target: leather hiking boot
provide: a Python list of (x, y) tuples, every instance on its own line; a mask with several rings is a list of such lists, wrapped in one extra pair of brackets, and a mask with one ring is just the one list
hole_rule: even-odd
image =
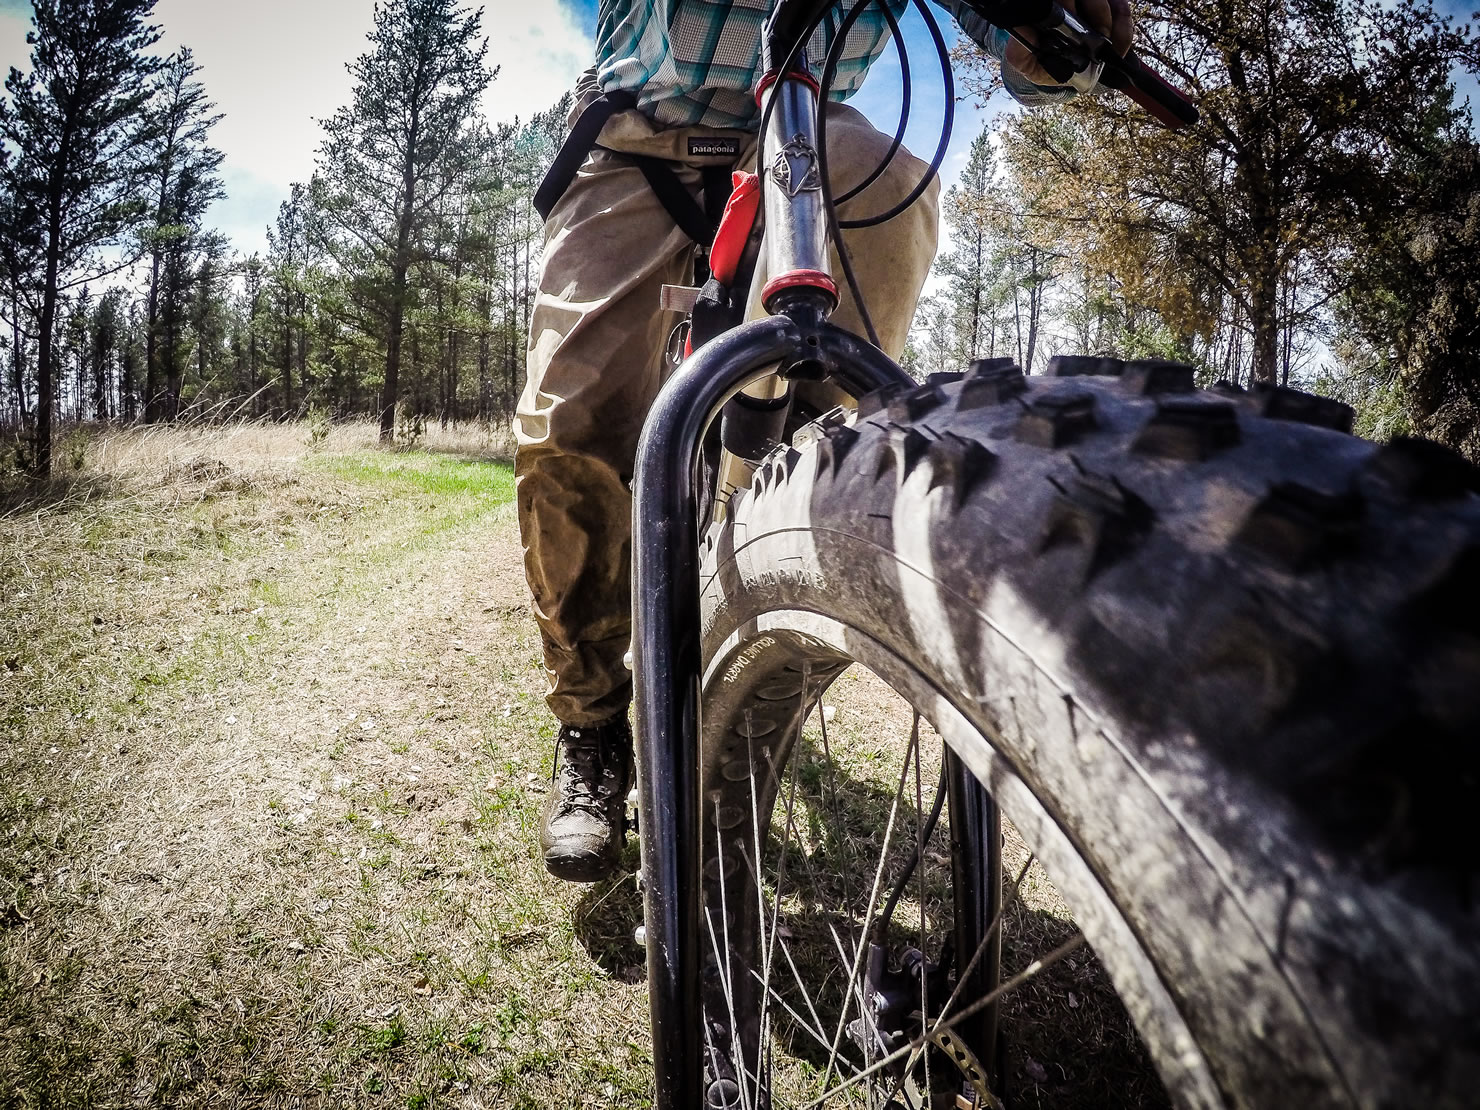
[(557, 742), (556, 767), (551, 793), (543, 814), (541, 838), (545, 864), (551, 874), (565, 881), (594, 882), (615, 872), (625, 840), (625, 805), (633, 775), (633, 745), (631, 727), (624, 714), (595, 726), (561, 726)]

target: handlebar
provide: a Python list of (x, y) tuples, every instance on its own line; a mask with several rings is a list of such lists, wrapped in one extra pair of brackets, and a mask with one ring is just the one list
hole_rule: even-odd
[[(1054, 0), (967, 0), (969, 7), (995, 26), (1007, 28), (1012, 36), (1028, 48), (1056, 81), (1064, 82), (1096, 63), (1104, 65), (1099, 82), (1126, 95), (1167, 128), (1178, 129), (1195, 123), (1200, 115), (1190, 98), (1166, 81), (1131, 49), (1123, 58), (1104, 35), (1087, 27)], [(1036, 31), (1036, 41), (1031, 41), (1021, 33), (1025, 27)]]
[[(1131, 49), (1123, 58), (1103, 34), (1088, 28), (1055, 0), (964, 0), (966, 6), (996, 27), (1004, 28), (1032, 51), (1044, 68), (1058, 81), (1064, 82), (1095, 63), (1104, 65), (1099, 83), (1124, 94), (1166, 127), (1176, 130), (1196, 122), (1200, 114), (1190, 98), (1154, 71)], [(836, 0), (782, 0), (772, 12), (763, 37), (763, 65), (768, 71), (783, 63)], [(1029, 27), (1036, 32), (1036, 42), (1028, 40), (1021, 32)]]

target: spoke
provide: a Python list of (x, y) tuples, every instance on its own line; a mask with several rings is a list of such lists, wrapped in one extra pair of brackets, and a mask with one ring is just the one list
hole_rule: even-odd
[[(794, 810), (798, 776), (794, 762), (800, 758), (800, 743), (804, 729), (808, 689), (810, 684), (810, 661), (804, 660), (802, 667), (802, 684), (795, 717), (796, 723), (788, 764), (791, 768), (790, 783), (785, 812), (788, 835), (783, 838), (773, 894), (773, 912), (765, 945), (763, 961), (762, 1025), (766, 1022), (771, 992), (771, 976), (780, 921), (780, 909), (785, 885), (791, 840), (790, 831), (794, 829)], [(755, 823), (756, 888), (762, 929), (766, 925), (762, 892), (759, 874), (762, 853), (754, 781), (755, 762), (752, 754), (750, 766), (753, 819)], [(763, 754), (772, 780), (779, 785), (783, 777), (777, 774), (770, 747), (764, 747)], [(771, 1062), (771, 1047), (768, 1039), (766, 1045), (767, 1061)], [(812, 1000), (808, 997), (809, 1009)], [(792, 964), (793, 975), (796, 967)]]
[[(798, 854), (807, 873), (808, 881), (814, 891), (820, 891), (824, 888), (817, 876), (809, 853), (804, 850), (799, 850)], [(837, 934), (836, 927), (829, 921), (829, 930), (838, 949), (838, 954), (846, 964), (849, 958), (846, 953), (845, 948)], [(789, 835), (794, 835), (799, 842), (801, 838), (800, 830), (795, 825), (794, 814), (789, 811), (787, 825)], [(774, 775), (775, 769), (773, 765), (772, 770)]]
[[(748, 844), (740, 833), (728, 845), (718, 836), (718, 893), (727, 913), (718, 924), (708, 906), (706, 925), (724, 977), (722, 996), (733, 1032), (729, 1052), (721, 1052), (707, 1023), (703, 1033), (714, 1073), (731, 1064), (743, 1110), (762, 1110), (775, 1096), (770, 1084), (802, 1082), (812, 1092), (794, 1091), (804, 1100), (794, 1108), (897, 1105), (893, 1100), (933, 1105), (934, 1078), (944, 1059), (931, 1051), (931, 1044), (1086, 943), (1080, 933), (1004, 982), (975, 984), (970, 995), (965, 990), (1001, 931), (1036, 857), (1027, 857), (964, 968), (959, 953), (949, 962), (962, 970), (942, 1007), (939, 988), (923, 974), (916, 989), (920, 1023), (892, 1049), (866, 1034), (855, 1047), (848, 1022), (856, 1014), (871, 1033), (863, 970), (871, 939), (881, 938), (881, 928), (901, 891), (895, 889), (886, 908), (880, 905), (895, 883), (889, 878), (895, 835), (906, 836), (901, 811), (912, 801), (916, 810), (913, 842), (897, 849), (907, 865), (913, 850), (918, 923), (901, 922), (908, 945), (918, 945), (922, 961), (941, 943), (939, 893), (939, 869), (925, 867), (926, 852), (938, 830), (926, 818), (922, 716), (915, 712), (879, 848), (852, 843), (844, 819), (844, 770), (834, 758), (826, 718), (821, 714), (821, 754), (828, 766), (814, 788), (813, 768), (803, 766), (805, 729), (809, 726), (809, 676), (805, 664), (789, 745), (757, 744), (751, 708), (743, 712), (749, 769), (748, 782), (713, 793), (717, 833), (721, 799), (748, 788), (752, 835)], [(750, 915), (730, 904), (730, 875), (742, 884), (747, 873), (756, 886), (753, 906), (742, 886), (734, 894), (757, 914), (757, 928), (745, 930), (744, 952), (733, 948), (742, 938), (730, 930), (732, 912), (738, 925)], [(801, 1044), (824, 1050), (826, 1063), (822, 1077), (793, 1077), (787, 1060)], [(776, 831), (778, 814), (785, 834), (768, 864), (764, 830)], [(804, 930), (795, 936), (783, 922), (783, 906), (790, 922), (798, 904), (804, 908)], [(742, 998), (757, 1044), (752, 1053), (738, 1018)], [(823, 1011), (836, 1004), (840, 1008), (830, 1040)], [(862, 861), (877, 852), (871, 886)], [(860, 830), (862, 840), (878, 836), (878, 824)], [(834, 975), (844, 976), (837, 1000), (832, 999)], [(869, 809), (876, 815), (879, 795), (873, 794)], [(912, 799), (905, 794), (911, 773), (914, 777)], [(745, 871), (724, 866), (732, 860), (745, 865)], [(909, 874), (897, 881), (908, 892)], [(789, 977), (801, 996), (790, 994)], [(863, 1049), (862, 1066), (852, 1052)], [(777, 750), (789, 753), (778, 765)]]
[[(1007, 897), (1003, 901), (970, 960), (958, 975), (957, 984), (925, 1036), (922, 1043), (926, 1044), (943, 1028), (951, 1028), (950, 1024), (942, 1025), (993, 938), (1000, 929), (1006, 913), (1016, 900), (1026, 876), (1037, 856), (1030, 853), (1017, 876)], [(890, 1094), (890, 1098), (895, 1097), (916, 1056), (912, 1054)]]
[[(703, 1027), (704, 1042), (709, 1059), (711, 1075), (717, 1077), (722, 1073), (719, 1064), (719, 1053), (713, 1042), (711, 1031), (711, 1023), (707, 1020), (703, 1020)], [(712, 920), (710, 926), (711, 939), (713, 937)]]
[[(915, 873), (918, 878), (919, 948), (922, 960), (926, 958), (926, 901), (924, 851), (924, 836), (925, 816), (920, 768), (919, 730), (921, 715), (915, 710), (911, 729), (915, 780), (915, 798), (917, 815)], [(914, 1060), (913, 1056), (896, 1080), (884, 1101), (885, 1105), (894, 1100), (908, 1079)], [(922, 974), (920, 982), (920, 1009), (922, 1023), (928, 1019), (928, 977)], [(931, 1089), (930, 1058), (928, 1052), (923, 1056), (925, 1067), (925, 1089), (928, 1099)], [(946, 783), (943, 775), (936, 789), (943, 789)], [(895, 904), (892, 900), (884, 912), (889, 912)], [(896, 896), (902, 891), (895, 891)]]
[[(751, 807), (755, 864), (754, 886), (757, 906), (757, 926), (761, 932), (760, 955), (762, 963), (763, 982), (768, 985), (770, 976), (770, 950), (764, 939), (767, 921), (764, 890), (760, 879), (763, 851), (760, 828), (758, 795), (756, 784), (753, 716), (751, 708), (747, 707), (744, 714), (747, 746), (749, 788)], [(767, 1033), (768, 999), (763, 991), (758, 1022), (758, 1036), (756, 1045), (755, 1068), (757, 1078), (756, 1101), (760, 1103), (761, 1095), (759, 1080), (762, 1069), (762, 1056), (767, 1050)], [(773, 894), (774, 916), (779, 919), (781, 891), (779, 884)], [(770, 750), (768, 746), (765, 750), (767, 766), (771, 764)], [(739, 1054), (743, 1057), (743, 1045)]]
[[(775, 1002), (783, 1008), (797, 1025), (824, 1049), (831, 1047), (819, 1025), (810, 1024), (781, 993), (773, 988), (768, 989)], [(839, 1056), (849, 1067), (853, 1073), (857, 1073), (859, 1066), (840, 1052)], [(752, 970), (751, 975), (760, 983), (760, 977)]]
[(966, 968), (958, 976), (957, 986), (951, 994), (931, 1030), (932, 1034), (941, 1027), (941, 1023), (949, 1013), (951, 1007), (956, 1001), (994, 936), (1000, 929), (1006, 913), (1016, 900), (1023, 882), (1036, 857), (1030, 853), (1014, 882), (1008, 897), (1004, 899)]
[[(842, 965), (847, 966), (850, 961), (850, 957), (833, 921), (828, 920), (827, 928)], [(823, 889), (814, 869), (810, 855), (807, 851), (799, 849), (798, 854), (807, 873), (807, 879), (814, 891), (819, 891)], [(855, 982), (849, 982), (845, 987), (844, 1010), (847, 1004), (847, 996), (853, 996), (862, 1005), (861, 987)], [(794, 978), (815, 1015), (812, 999), (793, 962), (791, 966)], [(801, 835), (794, 822), (794, 814), (788, 813), (788, 835), (793, 835), (800, 841)], [(793, 771), (793, 782), (797, 777)], [(773, 764), (772, 773), (776, 773)], [(822, 1022), (818, 1019), (819, 1028)], [(783, 952), (789, 951), (783, 947)]]
[(825, 1037), (821, 1032), (823, 1025), (822, 1020), (816, 1009), (811, 996), (801, 978), (791, 954), (789, 945), (783, 939), (781, 943), (781, 950), (791, 971), (818, 1031), (816, 1035), (819, 1042), (824, 1049), (830, 1047)]
[[(727, 973), (721, 982), (727, 1010), (730, 1019), (731, 1039), (731, 1046), (732, 1050), (738, 1027), (733, 1000), (732, 984)], [(706, 907), (705, 916), (712, 945), (718, 956), (719, 950), (718, 940), (715, 935), (712, 910)], [(717, 1077), (719, 1072), (717, 1067), (715, 1073)], [(743, 1083), (741, 1089), (743, 1097)], [(741, 1070), (743, 1074), (743, 1061)]]
[[(918, 877), (919, 945), (920, 958), (923, 962), (926, 958), (926, 901), (924, 847), (924, 831), (925, 813), (921, 780), (919, 730), (921, 718), (919, 712), (915, 710), (912, 725), (912, 744), (914, 751), (914, 766), (916, 813), (916, 873)], [(928, 1019), (928, 978), (922, 963), (922, 972), (920, 977), (922, 1021)], [(927, 1052), (924, 1057), (926, 1083), (925, 1090), (927, 1101), (931, 1096), (930, 1057)]]
[(949, 1030), (994, 1002), (1003, 995), (1063, 959), (1085, 943), (1084, 934), (1078, 933), (1071, 940), (1060, 946), (968, 1007), (944, 1024), (937, 1023), (928, 1034), (922, 1036), (871, 1065), (858, 1074), (797, 1109), (808, 1110), (847, 1090), (896, 1061), (916, 1053), (929, 1043), (929, 1037), (938, 1031)]
[[(862, 927), (849, 973), (849, 983), (856, 982), (868, 936), (869, 928), (886, 864), (900, 801), (909, 769), (909, 753), (907, 752), (893, 798), (882, 847)], [(846, 991), (845, 1000), (835, 1033), (828, 1063), (823, 1082), (824, 1088), (831, 1079), (833, 1067), (847, 1018)], [(860, 1019), (868, 1023), (860, 1003)]]
[[(731, 1051), (733, 1056), (738, 1057), (738, 1069), (737, 1082), (745, 1110), (749, 1110), (750, 1105), (744, 1080), (745, 1064), (742, 1051), (735, 1051), (739, 1038), (739, 1027), (735, 1012), (729, 926), (728, 900), (726, 887), (723, 843), (725, 839), (721, 825), (720, 796), (717, 791), (711, 796), (714, 805), (717, 853), (717, 861), (721, 898), (721, 926), (724, 937), (724, 988), (731, 1029)], [(711, 912), (706, 908), (712, 944), (717, 945)]]
[[(823, 1029), (823, 1022), (817, 1011), (811, 994), (801, 976), (785, 938), (778, 936), (781, 951), (818, 1030)], [(862, 994), (856, 980), (845, 985), (843, 1008), (845, 1013), (849, 997), (862, 1004)], [(828, 928), (835, 948), (845, 966), (849, 958), (835, 928), (829, 923)], [(753, 878), (759, 879), (749, 856), (741, 847), (740, 854)], [(813, 1033), (822, 1048), (832, 1051), (834, 1047), (821, 1033)], [(839, 1048), (837, 1055), (856, 1073), (860, 1066), (848, 1059)], [(766, 983), (767, 992), (783, 1004), (787, 1005), (782, 995)], [(824, 993), (828, 981), (824, 978), (820, 992)], [(759, 982), (761, 977), (752, 969), (750, 973)], [(791, 1007), (787, 1006), (789, 1012), (795, 1014)], [(800, 853), (802, 858), (806, 859), (805, 853)]]
[(857, 854), (853, 847), (852, 838), (847, 836), (838, 795), (836, 763), (831, 752), (825, 709), (820, 694), (818, 700), (820, 729), (824, 761), (828, 771), (827, 784), (822, 793), (833, 811), (833, 827), (837, 832), (836, 839), (841, 857), (847, 856), (845, 865), (839, 869), (843, 879), (844, 905), (854, 906), (851, 876), (857, 862)]

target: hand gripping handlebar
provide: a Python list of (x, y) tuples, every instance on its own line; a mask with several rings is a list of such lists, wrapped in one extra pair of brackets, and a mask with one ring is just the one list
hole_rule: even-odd
[[(1007, 28), (1011, 35), (1030, 49), (1055, 80), (1067, 82), (1072, 75), (1098, 63), (1104, 66), (1099, 82), (1126, 95), (1166, 127), (1176, 129), (1196, 123), (1199, 113), (1189, 98), (1154, 71), (1132, 49), (1123, 58), (1104, 35), (1087, 27), (1054, 0), (966, 0), (971, 9), (997, 27)], [(1036, 33), (1036, 41), (1029, 41), (1020, 30), (1031, 27)]]

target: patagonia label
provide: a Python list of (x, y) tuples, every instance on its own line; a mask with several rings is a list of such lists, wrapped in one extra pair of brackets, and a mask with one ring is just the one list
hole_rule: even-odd
[(689, 137), (688, 142), (688, 153), (689, 157), (714, 156), (723, 156), (734, 157), (739, 154), (739, 138), (712, 137), (708, 138)]

